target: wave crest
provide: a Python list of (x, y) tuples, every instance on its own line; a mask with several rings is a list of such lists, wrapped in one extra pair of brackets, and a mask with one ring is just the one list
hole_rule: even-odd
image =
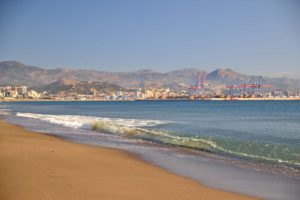
[[(293, 157), (293, 159), (287, 160), (280, 158), (280, 156), (274, 156), (260, 153), (256, 154), (255, 153), (245, 152), (245, 148), (234, 149), (224, 146), (224, 141), (219, 143), (216, 139), (184, 136), (178, 136), (176, 133), (165, 130), (158, 130), (157, 125), (172, 123), (174, 123), (169, 121), (138, 119), (105, 118), (89, 116), (69, 115), (52, 115), (46, 114), (24, 113), (16, 113), (17, 116), (35, 119), (51, 123), (73, 128), (89, 129), (100, 132), (134, 138), (157, 143), (170, 145), (187, 148), (210, 152), (233, 155), (240, 157), (271, 161), (279, 163), (286, 163), (300, 165), (298, 158), (300, 158), (298, 154)], [(273, 147), (268, 145), (264, 145), (257, 148), (262, 151), (267, 148), (273, 148), (276, 150), (278, 146)], [(240, 141), (232, 141), (232, 146), (241, 146)]]
[(96, 117), (92, 116), (72, 115), (57, 115), (45, 114), (27, 113), (23, 113), (17, 112), (16, 116), (28, 118), (36, 119), (47, 122), (73, 128), (78, 128), (91, 129), (93, 128), (93, 124), (97, 122), (101, 122), (109, 124), (111, 123), (114, 124), (118, 124), (122, 126), (135, 127), (150, 127), (160, 125), (162, 124), (173, 123), (169, 121), (158, 120), (136, 119), (128, 119), (116, 118)]

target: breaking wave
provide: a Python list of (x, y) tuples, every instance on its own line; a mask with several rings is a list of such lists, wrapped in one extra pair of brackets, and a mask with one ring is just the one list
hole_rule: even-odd
[(16, 116), (28, 118), (36, 119), (47, 122), (60, 125), (67, 127), (74, 128), (93, 129), (93, 125), (97, 122), (101, 122), (109, 124), (114, 123), (114, 124), (118, 124), (125, 127), (126, 126), (131, 128), (134, 127), (149, 127), (163, 124), (172, 123), (169, 121), (154, 120), (134, 119), (110, 118), (100, 117), (89, 116), (69, 115), (55, 115), (45, 114), (25, 113), (21, 113), (17, 112)]
[[(73, 128), (88, 129), (104, 133), (117, 135), (149, 141), (156, 143), (188, 148), (209, 152), (234, 155), (236, 156), (261, 160), (270, 161), (278, 163), (282, 163), (291, 164), (299, 166), (300, 164), (298, 159), (300, 156), (299, 154), (295, 155), (293, 159), (286, 160), (268, 153), (260, 154), (254, 153), (254, 151), (245, 151), (247, 145), (265, 151), (273, 152), (274, 150), (278, 151), (279, 146), (273, 145), (274, 147), (264, 144), (248, 143), (250, 144), (242, 144), (236, 141), (229, 146), (223, 145), (226, 143), (210, 138), (201, 138), (196, 136), (192, 137), (188, 136), (177, 136), (176, 133), (165, 130), (155, 129), (158, 125), (171, 124), (171, 121), (136, 119), (106, 118), (89, 116), (69, 115), (53, 115), (45, 114), (23, 113), (16, 113), (17, 116), (22, 117), (35, 119), (51, 123)], [(232, 147), (237, 147), (237, 145), (241, 147), (235, 149)]]

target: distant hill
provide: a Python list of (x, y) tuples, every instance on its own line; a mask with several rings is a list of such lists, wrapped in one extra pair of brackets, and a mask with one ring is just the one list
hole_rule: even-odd
[(126, 91), (127, 89), (118, 85), (105, 82), (80, 82), (73, 80), (60, 80), (44, 86), (33, 86), (32, 88), (37, 91), (40, 92), (46, 91), (52, 94), (56, 94), (60, 92), (74, 93), (75, 92), (79, 94), (85, 94), (88, 92), (92, 92), (93, 89), (96, 89), (98, 93), (107, 93), (107, 91), (113, 92), (122, 91)]
[[(198, 70), (202, 72), (205, 70), (190, 68), (163, 73), (150, 70), (141, 70), (133, 72), (111, 72), (92, 70), (57, 68), (59, 69), (45, 69), (38, 67), (26, 65), (22, 63), (14, 61), (7, 61), (3, 62), (0, 62), (0, 85), (10, 84), (11, 85), (21, 84), (38, 87), (46, 86), (52, 88), (58, 87), (58, 85), (69, 85), (62, 81), (70, 80), (77, 81), (91, 81), (116, 85), (114, 87), (119, 85), (125, 88), (132, 87), (169, 87), (175, 89), (185, 89), (196, 82)], [(217, 69), (207, 74), (207, 82), (211, 84), (239, 84), (247, 82), (251, 83), (256, 82), (260, 83), (273, 84), (275, 88), (290, 89), (300, 89), (300, 80), (285, 78), (272, 78), (242, 74), (229, 69)]]
[(12, 61), (8, 61), (4, 62), (0, 62), (0, 83), (1, 85), (6, 84), (17, 84), (34, 85), (38, 85), (50, 83), (53, 79), (55, 77), (51, 76), (58, 73), (54, 70), (47, 70), (36, 67), (26, 65), (18, 62)]

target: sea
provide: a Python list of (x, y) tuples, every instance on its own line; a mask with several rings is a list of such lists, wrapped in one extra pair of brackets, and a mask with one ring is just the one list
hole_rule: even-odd
[(43, 102), (0, 102), (0, 114), (6, 121), (23, 126), (28, 129), (54, 135), (73, 142), (121, 149), (133, 153), (142, 159), (179, 175), (194, 179), (208, 186), (212, 187), (267, 199), (300, 199), (300, 101), (194, 101), (184, 100), (172, 101), (163, 100), (159, 101), (81, 101), (61, 102), (55, 101)]

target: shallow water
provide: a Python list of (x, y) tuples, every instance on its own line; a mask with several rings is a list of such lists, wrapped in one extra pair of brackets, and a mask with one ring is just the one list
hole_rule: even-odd
[(30, 118), (34, 118), (68, 127), (99, 130), (107, 133), (128, 136), (132, 136), (147, 140), (197, 149), (211, 151), (217, 153), (241, 157), (268, 161), (272, 161), (279, 164), (285, 164), (300, 165), (300, 101), (188, 101), (137, 101), (133, 102), (64, 102), (12, 103), (6, 106), (8, 109), (12, 109), (18, 116)]

